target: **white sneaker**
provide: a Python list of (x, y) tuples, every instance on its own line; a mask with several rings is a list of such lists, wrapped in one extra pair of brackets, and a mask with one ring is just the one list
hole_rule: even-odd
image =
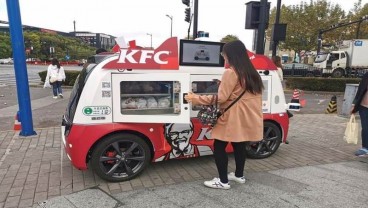
[(57, 99), (58, 97), (57, 96), (53, 96), (53, 99)]
[(244, 176), (240, 177), (236, 177), (234, 172), (232, 172), (228, 174), (228, 180), (235, 181), (238, 183), (244, 184), (246, 181), (246, 180)]
[(204, 182), (204, 185), (211, 188), (220, 189), (230, 189), (230, 187), (229, 183), (222, 183), (219, 178), (214, 178), (213, 180), (207, 181)]
[(63, 94), (60, 93), (59, 96), (61, 98), (63, 98)]

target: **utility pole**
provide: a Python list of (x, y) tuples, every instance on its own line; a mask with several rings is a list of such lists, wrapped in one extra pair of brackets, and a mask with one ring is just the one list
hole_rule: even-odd
[(188, 30), (188, 36), (187, 38), (189, 41), (190, 37), (190, 30), (192, 22), (193, 17), (193, 13), (190, 18)]
[(154, 49), (152, 47), (152, 33), (148, 33), (146, 34), (150, 36), (150, 49)]
[(73, 23), (74, 27), (74, 35), (76, 38), (76, 21), (74, 19)]
[(256, 49), (256, 54), (264, 54), (264, 43), (266, 24), (266, 19), (267, 15), (266, 15), (268, 3), (268, 0), (261, 0), (260, 3), (260, 13), (259, 18), (258, 33)]
[(197, 36), (198, 26), (198, 1), (200, 0), (193, 0), (194, 2), (194, 14), (193, 29), (193, 38), (194, 40)]
[(173, 16), (171, 15), (166, 14), (167, 17), (170, 18), (171, 24), (171, 31), (170, 29), (171, 33), (170, 31), (170, 37), (172, 37), (172, 32), (173, 20)]
[(26, 62), (24, 43), (23, 31), (22, 27), (20, 11), (19, 0), (6, 0), (8, 16), (9, 20), (9, 28), (11, 39), (11, 43), (13, 51), (14, 66), (15, 72), (17, 91), (18, 102), (19, 108), (19, 113), (18, 120), (21, 120), (21, 130), (19, 135), (24, 136), (28, 136), (37, 135), (33, 128), (32, 110), (31, 106), (29, 86), (28, 75), (27, 71)]
[[(277, 0), (276, 16), (275, 20), (275, 24), (274, 28), (279, 24), (280, 20), (280, 12), (281, 4), (281, 0)], [(277, 48), (279, 41), (280, 40), (275, 40), (273, 37), (272, 50), (272, 56), (276, 56)]]

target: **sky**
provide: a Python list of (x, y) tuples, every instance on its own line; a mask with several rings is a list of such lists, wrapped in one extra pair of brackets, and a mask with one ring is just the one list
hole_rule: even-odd
[[(151, 43), (151, 35), (147, 35), (152, 33), (152, 46), (156, 47), (170, 37), (171, 21), (166, 15), (172, 16), (172, 30), (173, 36), (182, 39), (187, 37), (189, 24), (184, 21), (185, 15), (184, 11), (186, 7), (181, 0), (19, 0), (22, 24), (32, 26), (40, 27), (53, 30), (67, 32), (72, 32), (74, 28), (73, 20), (76, 22), (76, 31), (87, 31), (95, 33), (104, 33), (118, 37), (123, 36), (126, 41), (135, 40), (137, 45), (149, 47)], [(253, 30), (245, 29), (245, 18), (246, 4), (251, 0), (230, 0), (226, 1), (222, 0), (198, 0), (198, 31), (204, 31), (209, 32), (210, 40), (217, 41), (229, 34), (237, 36), (240, 40), (244, 42), (247, 48), (252, 49)], [(346, 12), (353, 8), (354, 3), (359, 0), (329, 0), (334, 4), (339, 4)], [(8, 21), (7, 7), (6, 2), (11, 0), (0, 0), (0, 20)], [(296, 0), (281, 0), (281, 4), (290, 5), (298, 4), (302, 1)], [(276, 6), (278, 0), (268, 0), (271, 4), (271, 8)], [(368, 0), (362, 0), (362, 4), (368, 3)]]

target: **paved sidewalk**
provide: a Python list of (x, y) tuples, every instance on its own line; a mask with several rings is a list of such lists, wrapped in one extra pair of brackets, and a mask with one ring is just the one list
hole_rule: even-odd
[[(86, 192), (81, 192), (84, 190), (88, 191), (88, 196), (96, 194), (96, 190), (105, 194), (108, 199), (111, 195), (131, 197), (129, 193), (140, 193), (144, 190), (169, 187), (177, 185), (190, 186), (190, 184), (200, 184), (192, 186), (196, 188), (205, 180), (217, 175), (217, 171), (212, 156), (182, 160), (176, 160), (151, 164), (140, 176), (130, 181), (119, 183), (107, 183), (96, 176), (90, 171), (80, 171), (73, 168), (64, 153), (61, 140), (59, 127), (36, 129), (37, 135), (30, 137), (20, 137), (16, 131), (0, 131), (0, 207), (31, 207), (39, 204), (46, 207), (47, 203), (42, 205), (45, 200), (60, 199), (54, 197), (67, 196), (71, 199), (76, 196), (71, 194), (80, 194), (82, 200)], [(247, 175), (260, 175), (265, 172), (274, 171), (281, 173), (288, 168), (303, 168), (301, 167), (338, 163), (359, 160), (352, 153), (361, 145), (347, 145), (342, 138), (347, 119), (336, 115), (314, 114), (296, 114), (291, 120), (289, 138), (290, 144), (280, 146), (279, 150), (270, 158), (259, 160), (247, 160), (245, 171)], [(235, 168), (234, 159), (230, 154), (230, 170)], [(257, 184), (251, 183), (252, 187), (257, 187)], [(120, 201), (112, 198), (116, 204)], [(112, 204), (111, 199), (105, 202)], [(181, 195), (176, 197), (181, 199)]]
[(56, 197), (34, 206), (35, 207), (58, 207), (69, 208), (100, 207), (109, 208), (122, 207), (126, 208), (159, 207), (169, 208), (176, 207), (204, 208), (233, 208), (244, 207), (267, 208), (271, 207), (276, 208), (293, 208), (297, 207), (304, 208), (333, 208), (337, 207), (350, 208), (357, 208), (366, 207), (367, 201), (366, 197), (368, 189), (366, 185), (366, 179), (368, 175), (367, 161), (353, 161), (346, 162), (302, 167), (283, 169), (271, 171), (247, 173), (247, 177), (248, 181), (244, 184), (239, 184), (230, 182), (231, 190), (216, 190), (205, 187), (202, 180), (144, 189), (123, 192), (121, 193), (110, 195), (97, 187), (64, 196)]

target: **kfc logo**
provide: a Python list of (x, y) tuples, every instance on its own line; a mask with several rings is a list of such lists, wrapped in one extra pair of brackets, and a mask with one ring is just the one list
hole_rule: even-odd
[[(142, 64), (146, 64), (148, 58), (149, 60), (153, 59), (155, 63), (160, 64), (168, 64), (168, 61), (161, 58), (166, 55), (167, 56), (168, 56), (170, 52), (168, 51), (160, 51), (156, 52), (153, 50), (133, 50), (129, 51), (126, 49), (121, 49), (121, 52), (117, 63), (131, 63), (138, 64), (136, 63)], [(140, 53), (140, 57), (138, 61), (134, 58)]]
[[(130, 44), (129, 48), (124, 42), (119, 44), (120, 48), (114, 47), (115, 52), (119, 53), (119, 58), (110, 62), (105, 64), (103, 68), (108, 69), (154, 69), (175, 70), (179, 69), (178, 46), (178, 41), (176, 37), (168, 39), (158, 47), (154, 50), (141, 48), (136, 47), (135, 44)], [(134, 40), (129, 42), (135, 42)]]

